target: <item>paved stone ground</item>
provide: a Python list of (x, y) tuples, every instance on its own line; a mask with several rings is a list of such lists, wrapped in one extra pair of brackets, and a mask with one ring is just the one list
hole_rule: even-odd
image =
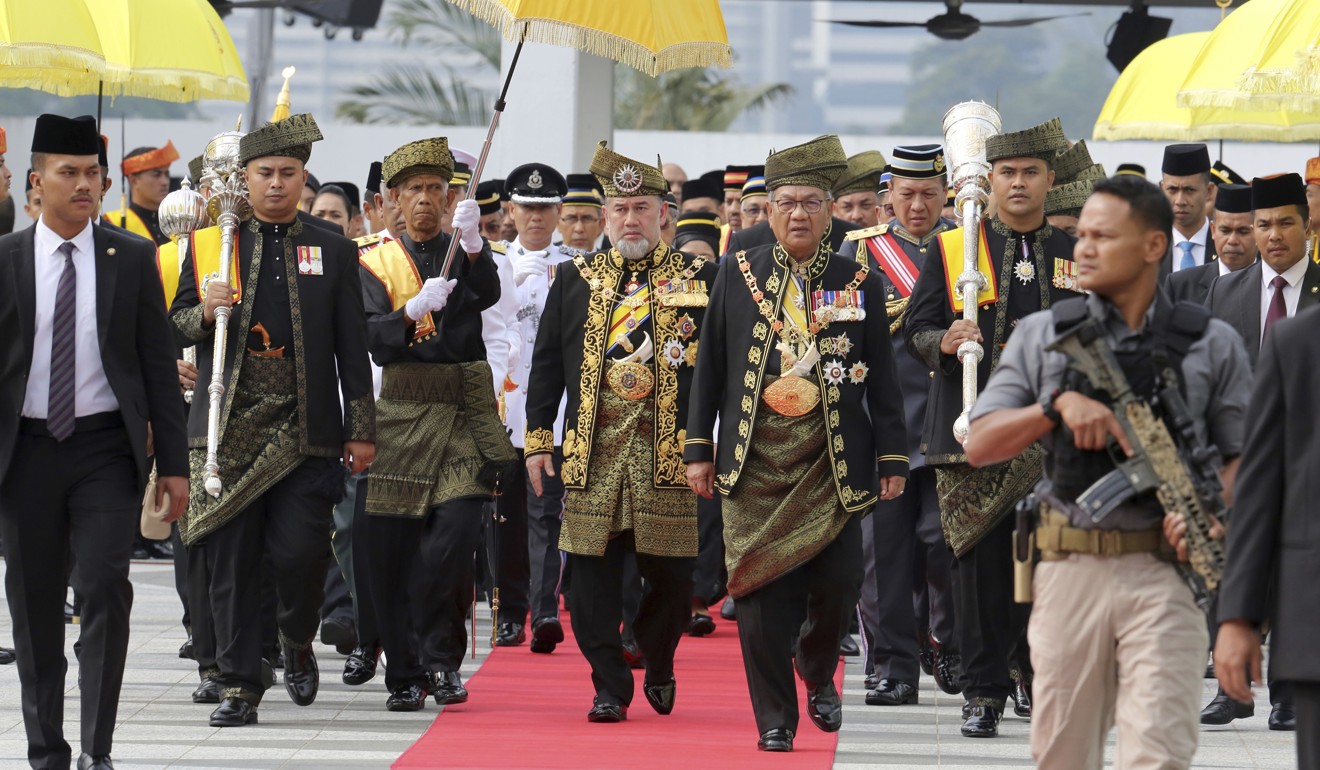
[[(131, 643), (114, 749), (115, 765), (122, 770), (137, 768), (317, 768), (385, 769), (427, 729), (438, 713), (433, 703), (415, 715), (385, 713), (383, 678), (353, 689), (339, 681), (343, 658), (327, 647), (318, 648), (323, 683), (316, 703), (306, 709), (293, 706), (278, 686), (270, 691), (260, 711), (260, 726), (224, 730), (207, 727), (206, 718), (212, 706), (192, 704), (190, 694), (196, 683), (196, 667), (176, 655), (183, 636), (170, 564), (157, 562), (132, 566), (136, 595)], [(947, 768), (1030, 768), (1027, 722), (1010, 716), (1004, 721), (998, 740), (969, 740), (959, 736), (961, 698), (940, 693), (929, 679), (922, 681), (920, 705), (889, 709), (865, 706), (860, 664), (848, 666), (844, 696), (846, 713), (835, 769), (940, 767)], [(1261, 692), (1255, 718), (1204, 731), (1194, 767), (1277, 770), (1295, 767), (1293, 735), (1267, 731), (1268, 704)], [(19, 705), (18, 677), (13, 667), (0, 667), (0, 770), (26, 768), (26, 743)], [(65, 731), (77, 754), (77, 665), (72, 654), (72, 632), (65, 643), (69, 662)], [(479, 622), (479, 658), (463, 668), (465, 677), (474, 672), (487, 651), (489, 626), (484, 611)], [(11, 635), (8, 611), (0, 611), (0, 644), (9, 644)], [(1213, 695), (1213, 683), (1206, 681), (1205, 701)], [(730, 736), (739, 740), (754, 740), (754, 736)], [(700, 644), (700, 640), (686, 639), (684, 644)]]

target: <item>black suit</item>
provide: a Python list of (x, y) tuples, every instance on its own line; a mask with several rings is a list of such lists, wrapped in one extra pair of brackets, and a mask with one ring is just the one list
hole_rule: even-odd
[[(1230, 324), (1242, 336), (1249, 359), (1254, 368), (1260, 351), (1261, 325), (1261, 311), (1262, 263), (1258, 260), (1255, 264), (1225, 276), (1215, 281), (1205, 301), (1213, 316)], [(1306, 273), (1301, 284), (1297, 307), (1298, 313), (1320, 300), (1320, 266), (1308, 261)]]
[[(733, 254), (740, 250), (749, 250), (758, 246), (774, 245), (777, 240), (768, 222), (763, 222), (732, 234), (729, 241), (726, 254)], [(830, 228), (826, 234), (832, 252), (839, 253), (843, 246), (845, 233), (858, 228), (855, 224), (832, 216)]]
[(56, 442), (45, 429), (45, 421), (20, 418), (33, 355), (36, 320), (35, 226), (0, 239), (0, 332), (8, 342), (0, 356), (0, 521), (7, 550), (6, 585), (14, 629), (30, 760), (34, 766), (68, 766), (72, 750), (63, 737), (64, 660), (62, 609), (70, 549), (79, 565), (74, 587), (82, 599), (82, 751), (95, 755), (109, 754), (128, 642), (132, 589), (128, 577), (130, 552), (151, 461), (145, 448), (150, 423), (160, 475), (188, 476), (185, 439), (174, 352), (160, 300), (162, 293), (153, 246), (145, 240), (94, 227), (96, 310), (102, 368), (120, 408), (116, 411), (79, 419), (72, 437)]
[(1211, 287), (1220, 274), (1220, 266), (1217, 260), (1197, 267), (1168, 274), (1163, 281), (1164, 288), (1173, 301), (1187, 301), (1199, 304), (1204, 304), (1210, 292)]
[(1227, 545), (1227, 562), (1218, 595), (1218, 618), (1222, 621), (1241, 619), (1259, 625), (1268, 619), (1272, 623), (1270, 677), (1295, 685), (1299, 768), (1320, 767), (1320, 661), (1315, 654), (1314, 641), (1320, 633), (1320, 593), (1314, 589), (1320, 574), (1320, 527), (1315, 524), (1314, 479), (1320, 478), (1320, 434), (1315, 429), (1315, 394), (1320, 391), (1320, 338), (1315, 333), (1320, 313), (1314, 306), (1278, 323), (1263, 342), (1247, 419), (1247, 433), (1235, 487), (1237, 491)]
[[(1174, 270), (1175, 264), (1181, 260), (1181, 249), (1176, 248), (1171, 239), (1165, 256), (1161, 263), (1160, 280), (1163, 281), (1176, 272), (1183, 272)], [(1217, 255), (1212, 237), (1207, 232), (1205, 247), (1205, 254), (1202, 266), (1211, 264), (1217, 261)]]

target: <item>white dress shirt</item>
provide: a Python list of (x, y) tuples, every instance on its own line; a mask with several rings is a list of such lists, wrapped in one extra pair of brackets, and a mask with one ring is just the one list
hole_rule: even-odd
[[(119, 410), (119, 404), (105, 375), (101, 356), (97, 319), (96, 262), (93, 224), (89, 220), (84, 229), (70, 241), (74, 244), (73, 262), (76, 274), (75, 363), (75, 417)], [(47, 419), (51, 371), (52, 326), (58, 285), (66, 261), (59, 248), (66, 241), (40, 219), (35, 227), (34, 248), (35, 294), (35, 327), (32, 358), (21, 416), (39, 419)]]
[[(524, 448), (526, 425), (526, 402), (535, 342), (551, 283), (551, 268), (571, 260), (575, 251), (565, 246), (552, 244), (544, 249), (545, 270), (525, 279), (515, 290), (517, 327), (520, 331), (522, 348), (521, 360), (510, 369), (510, 376), (516, 386), (516, 390), (506, 393), (506, 425), (510, 429), (512, 442), (516, 448)], [(566, 395), (561, 400), (558, 415), (553, 429), (555, 444), (561, 446), (565, 410), (567, 402)], [(527, 253), (535, 251), (527, 248), (517, 238), (507, 246), (509, 259), (515, 263)], [(578, 372), (566, 372), (569, 387), (576, 387)]]
[(1261, 264), (1262, 269), (1261, 274), (1260, 335), (1263, 340), (1265, 322), (1275, 289), (1271, 284), (1276, 276), (1282, 275), (1287, 283), (1282, 289), (1283, 293), (1287, 317), (1293, 317), (1296, 313), (1301, 292), (1301, 287), (1307, 268), (1308, 260), (1304, 257), (1280, 275), (1262, 259)]
[(515, 369), (522, 350), (522, 342), (517, 323), (518, 302), (512, 264), (508, 256), (492, 249), (492, 256), (497, 268), (501, 293), (499, 300), (492, 306), (481, 312), (483, 340), (492, 372), (495, 395), (497, 399), (503, 391), (506, 376)]
[(1210, 221), (1207, 217), (1200, 228), (1191, 238), (1186, 238), (1174, 227), (1173, 232), (1173, 239), (1172, 256), (1173, 260), (1172, 271), (1176, 272), (1181, 269), (1181, 264), (1183, 249), (1179, 244), (1185, 241), (1189, 241), (1193, 244), (1192, 251), (1192, 256), (1196, 266), (1205, 265), (1206, 257), (1206, 248), (1210, 235)]

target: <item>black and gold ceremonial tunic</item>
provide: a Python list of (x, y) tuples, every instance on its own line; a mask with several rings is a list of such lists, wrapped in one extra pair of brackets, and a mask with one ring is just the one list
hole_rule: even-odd
[[(942, 354), (939, 343), (953, 322), (963, 317), (961, 310), (955, 311), (950, 279), (963, 271), (963, 252), (945, 253), (944, 239), (938, 254), (922, 269), (903, 320), (908, 351), (927, 365), (933, 373), (922, 444), (927, 464), (935, 467), (945, 536), (956, 555), (962, 555), (1011, 509), (1041, 478), (1041, 454), (1036, 444), (1014, 460), (986, 468), (972, 469), (953, 433), (953, 423), (962, 411), (962, 366), (955, 355)], [(1075, 238), (1045, 223), (1034, 231), (1019, 234), (997, 219), (990, 219), (982, 226), (995, 301), (980, 304), (977, 318), (985, 354), (978, 366), (978, 392), (983, 389), (1019, 319), (1076, 295)]]
[(198, 374), (197, 402), (188, 414), (191, 476), (189, 508), (180, 526), (184, 541), (192, 544), (226, 523), (310, 456), (326, 458), (329, 473), (347, 441), (374, 441), (375, 427), (372, 379), (367, 353), (366, 330), (354, 245), (348, 239), (295, 222), (291, 224), (265, 223), (253, 218), (239, 226), (231, 284), (237, 296), (229, 321), (224, 362), (218, 458), (223, 491), (217, 499), (204, 492), (208, 410), (206, 385), (212, 378), (214, 328), (203, 327), (201, 301), (208, 278), (219, 271), (219, 227), (194, 232), (170, 313), (179, 346), (196, 345)]
[(429, 509), (454, 498), (491, 496), (497, 471), (517, 460), (512, 445), (498, 418), (491, 372), (482, 336), (481, 313), (500, 298), (499, 275), (488, 244), (474, 262), (459, 250), (449, 273), (458, 281), (443, 310), (409, 322), (404, 307), (428, 278), (440, 277), (451, 236), (444, 233), (421, 243), (404, 234), (399, 240), (386, 242), (360, 257), (371, 356), (383, 369), (382, 387), (377, 406), (377, 423), (380, 439), (368, 489), (367, 512), (378, 515), (425, 516)]
[[(868, 512), (878, 500), (879, 477), (908, 475), (903, 400), (897, 377), (880, 275), (823, 247), (807, 264), (797, 266), (777, 244), (731, 254), (724, 260), (712, 293), (690, 406), (684, 457), (689, 462), (715, 460), (716, 489), (722, 494), (729, 593), (736, 598), (758, 589), (812, 558), (836, 538), (851, 516)], [(781, 375), (792, 371), (784, 354), (804, 364), (813, 359), (800, 353), (814, 346), (820, 357), (797, 380)], [(786, 399), (778, 396), (790, 382), (798, 387)], [(792, 344), (784, 335), (791, 326), (799, 331)], [(719, 436), (712, 433), (718, 416)]]
[(638, 551), (658, 556), (691, 557), (697, 553), (696, 498), (688, 487), (682, 454), (689, 394), (710, 287), (717, 268), (661, 243), (645, 258), (627, 261), (614, 249), (583, 255), (561, 264), (548, 296), (534, 348), (527, 403), (526, 456), (551, 453), (561, 397), (568, 391), (564, 415), (562, 480), (567, 490), (560, 549), (582, 555), (601, 556), (610, 537), (631, 529)]

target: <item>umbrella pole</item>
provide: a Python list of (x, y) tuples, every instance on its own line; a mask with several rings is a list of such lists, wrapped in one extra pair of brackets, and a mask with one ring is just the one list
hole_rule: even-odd
[[(466, 200), (475, 198), (475, 192), (481, 177), (500, 118), (506, 106), (506, 96), (525, 41), (519, 40), (515, 51), (499, 97), (495, 102), (491, 121), (467, 190)], [(459, 238), (455, 235), (450, 242), (440, 275), (448, 277), (457, 250)]]
[(97, 128), (98, 134), (103, 134), (102, 121), (103, 89), (103, 81), (98, 81), (97, 123)]

